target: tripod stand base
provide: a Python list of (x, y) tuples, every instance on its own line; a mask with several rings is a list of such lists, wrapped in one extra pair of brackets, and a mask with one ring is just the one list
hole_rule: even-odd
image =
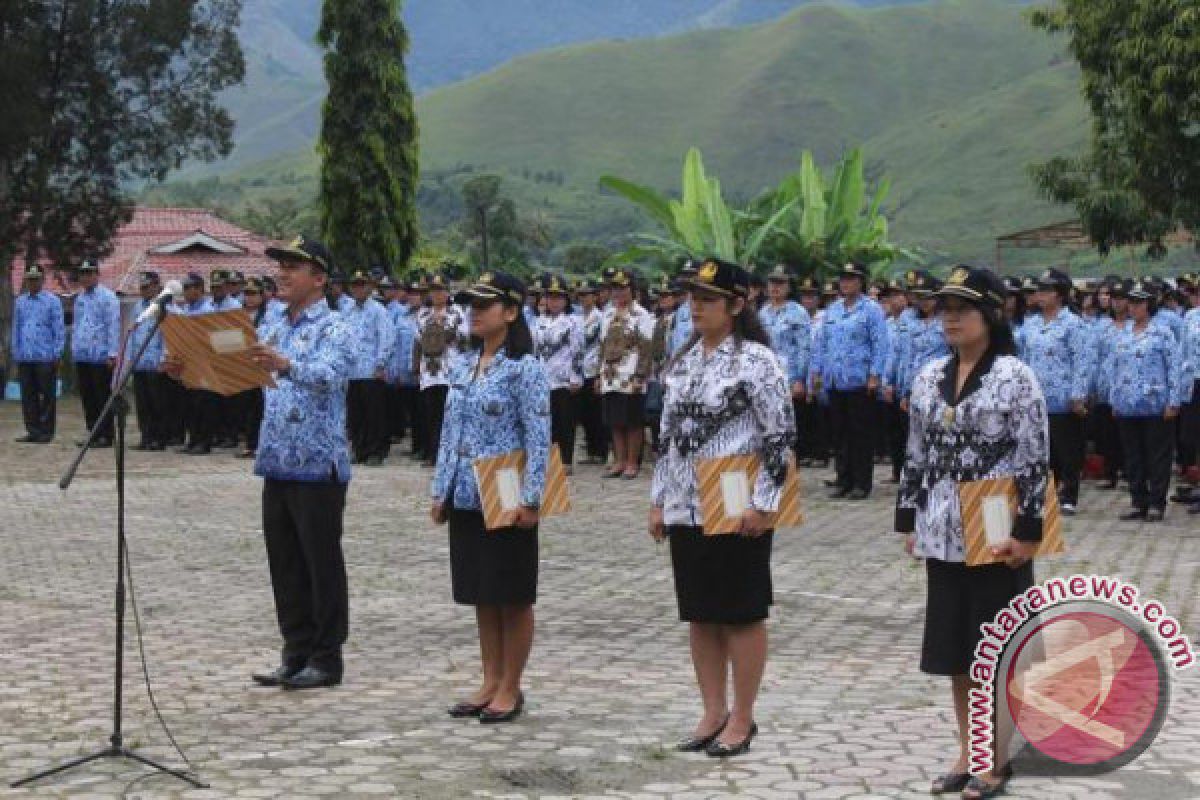
[(74, 759), (51, 768), (31, 775), (11, 784), (11, 788), (18, 788), (43, 779), (101, 759), (110, 758), (121, 758), (136, 761), (155, 770), (175, 777), (197, 788), (209, 788), (208, 784), (203, 783), (186, 772), (166, 767), (123, 746), (114, 746)]

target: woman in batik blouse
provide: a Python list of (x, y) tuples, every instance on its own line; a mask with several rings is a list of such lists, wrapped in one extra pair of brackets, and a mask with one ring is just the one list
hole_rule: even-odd
[[(453, 597), (456, 603), (475, 606), (482, 661), (482, 683), (472, 697), (449, 708), (451, 717), (477, 718), (484, 723), (512, 722), (525, 704), (520, 682), (532, 646), (538, 571), (538, 524), (550, 444), (550, 393), (545, 371), (534, 354), (532, 338), (523, 314), (525, 285), (511, 275), (489, 271), (456, 299), (470, 308), (471, 347), (453, 365), (432, 490), (432, 518), (436, 525), (448, 522)], [(480, 492), (473, 467), (475, 460), (503, 455), (518, 450), (526, 452), (526, 468), (521, 483), (521, 505), (515, 526), (485, 531)]]
[[(966, 798), (988, 797), (1001, 791), (1012, 773), (999, 751), (992, 772), (972, 778), (968, 769), (968, 696), (973, 684), (968, 676), (983, 622), (991, 622), (999, 611), (1033, 583), (1032, 557), (1041, 539), (1043, 508), (1048, 485), (1049, 443), (1046, 402), (1033, 371), (1015, 357), (1013, 337), (1004, 314), (1005, 286), (998, 276), (986, 269), (959, 266), (935, 295), (951, 355), (932, 360), (915, 376), (910, 397), (910, 434), (896, 510), (896, 530), (906, 535), (906, 551), (926, 561), (927, 605), (920, 667), (925, 673), (950, 676), (959, 726), (960, 753), (948, 772), (934, 781), (932, 793), (962, 792)], [(1005, 477), (1014, 478), (1019, 504), (1010, 537), (991, 552), (1004, 563), (967, 568), (957, 484), (962, 482)]]
[[(694, 333), (663, 371), (664, 397), (658, 458), (654, 474), (649, 530), (655, 540), (669, 539), (680, 618), (690, 624), (691, 653), (704, 710), (691, 736), (677, 745), (680, 750), (727, 758), (745, 753), (757, 732), (753, 712), (767, 657), (766, 619), (772, 600), (770, 557), (773, 537), (771, 514), (778, 510), (796, 432), (789, 382), (748, 299), (749, 273), (736, 265), (709, 259), (690, 279)], [(696, 472), (696, 460), (747, 454), (759, 455), (762, 463), (737, 535), (706, 536), (703, 532)], [(731, 676), (733, 704), (727, 702)]]

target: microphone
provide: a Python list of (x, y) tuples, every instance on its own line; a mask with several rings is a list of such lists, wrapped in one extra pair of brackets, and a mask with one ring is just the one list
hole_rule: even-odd
[(170, 280), (164, 289), (136, 319), (135, 325), (139, 325), (144, 322), (164, 314), (169, 303), (183, 296), (183, 287), (181, 282), (177, 280)]

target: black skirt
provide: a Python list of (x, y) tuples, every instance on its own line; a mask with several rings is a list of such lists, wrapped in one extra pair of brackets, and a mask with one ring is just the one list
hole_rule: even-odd
[(534, 604), (536, 600), (539, 556), (537, 528), (525, 529), (514, 527), (490, 531), (485, 530), (482, 512), (451, 509), (448, 516), (453, 600), (458, 604), (479, 606), (508, 605), (517, 606)]
[(626, 393), (613, 391), (605, 393), (602, 398), (603, 418), (606, 425), (610, 427), (620, 426), (633, 428), (645, 426), (645, 397), (643, 393)]
[(923, 672), (938, 675), (967, 675), (974, 658), (974, 651), (981, 637), (980, 625), (993, 622), (997, 613), (1015, 597), (1032, 586), (1034, 577), (1032, 561), (1015, 570), (1003, 564), (969, 567), (963, 563), (927, 559), (927, 605), (920, 666)]
[(705, 536), (701, 527), (669, 526), (668, 531), (679, 613), (682, 621), (715, 624), (748, 624), (766, 619), (773, 600), (770, 560), (773, 531), (754, 538), (737, 535)]

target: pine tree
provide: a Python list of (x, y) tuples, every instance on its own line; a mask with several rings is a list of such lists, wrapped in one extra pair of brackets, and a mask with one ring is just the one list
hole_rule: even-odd
[(324, 105), (318, 150), (322, 159), (319, 193), (321, 230), (338, 263), (346, 270), (381, 265), (396, 273), (403, 273), (416, 248), (418, 237), (415, 197), (418, 186), (417, 124), (404, 61), (409, 41), (400, 16), (400, 0), (324, 0), (318, 40), (325, 50), (324, 65), (329, 91)]

